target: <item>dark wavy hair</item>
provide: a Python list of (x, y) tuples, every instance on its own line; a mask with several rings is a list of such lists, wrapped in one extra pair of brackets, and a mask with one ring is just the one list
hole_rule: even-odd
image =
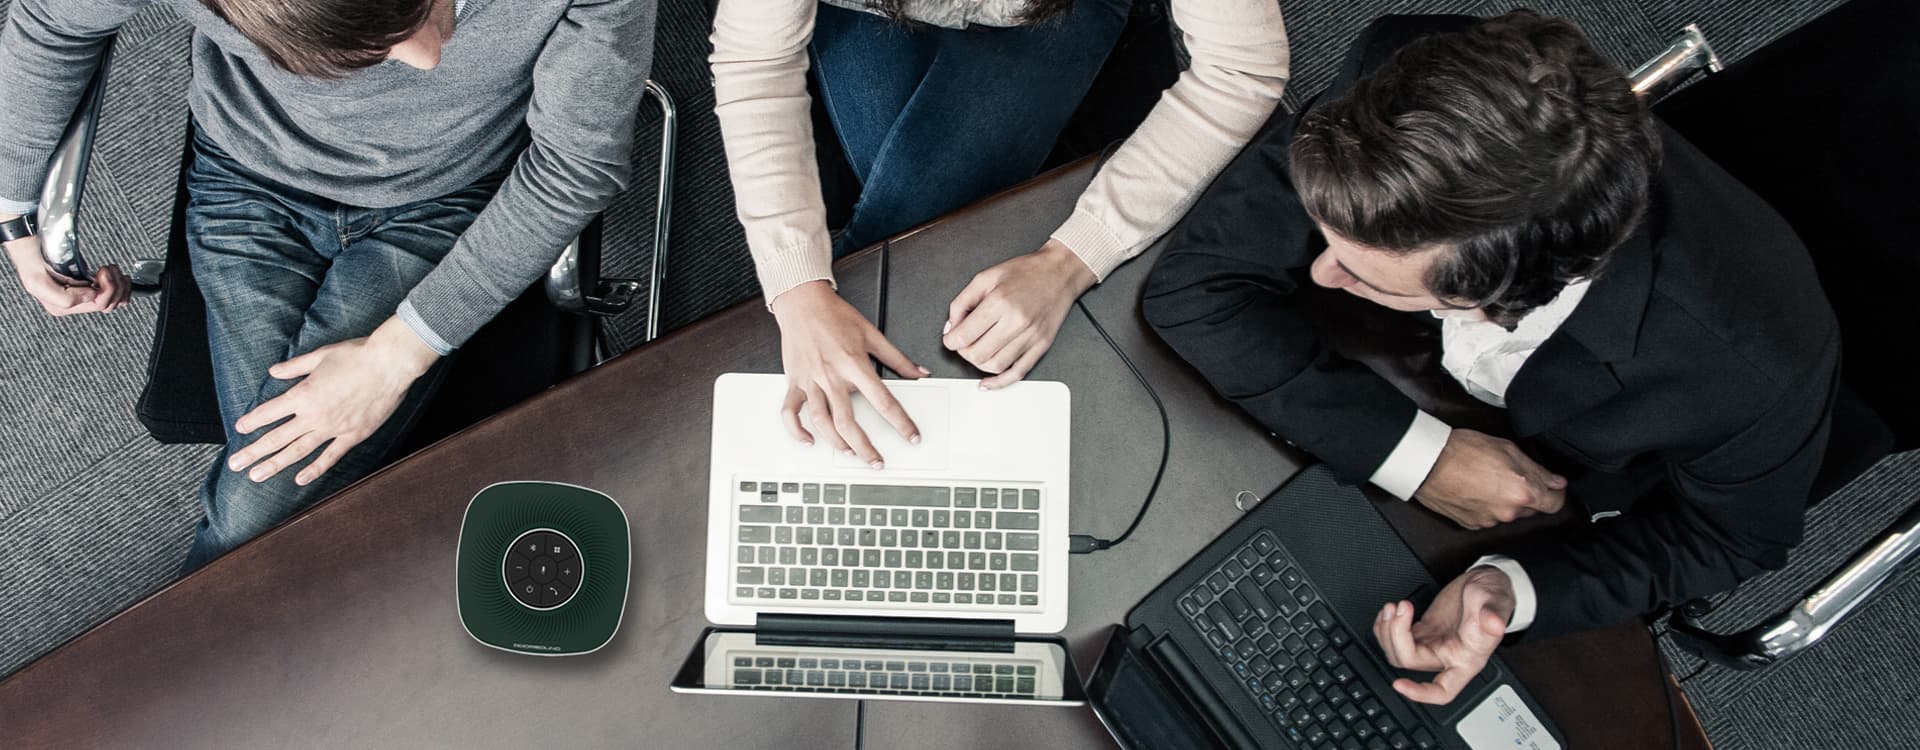
[(1407, 253), (1439, 245), (1451, 248), (1427, 273), (1426, 285), (1437, 297), (1485, 310), (1491, 320), (1511, 329), (1527, 312), (1554, 299), (1568, 282), (1600, 274), (1610, 252), (1636, 230), (1647, 210), (1650, 182), (1662, 159), (1656, 125), (1622, 73), (1599, 54), (1573, 22), (1521, 10), (1479, 22), (1463, 32), (1429, 35), (1407, 45), (1345, 95), (1304, 116), (1291, 147), (1293, 179), (1309, 214), (1336, 232), (1366, 246)]
[(257, 45), (277, 67), (297, 75), (333, 79), (383, 62), (393, 47), (417, 33), (429, 19), (436, 0), (201, 0), (205, 6)]
[[(1071, 9), (1074, 0), (1030, 0), (1025, 11), (1018, 19), (1024, 24), (1035, 24), (1049, 22), (1065, 16)], [(909, 22), (904, 13), (904, 0), (866, 0), (868, 7), (897, 22)]]

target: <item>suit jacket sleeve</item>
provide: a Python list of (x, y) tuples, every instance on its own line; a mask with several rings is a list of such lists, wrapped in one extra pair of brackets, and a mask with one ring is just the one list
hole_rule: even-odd
[(1169, 236), (1167, 248), (1150, 275), (1143, 300), (1143, 314), (1161, 337), (1200, 372), (1217, 391), (1240, 406), (1272, 432), (1329, 463), (1344, 482), (1366, 482), (1410, 426), (1418, 410), (1410, 399), (1365, 366), (1340, 356), (1318, 338), (1296, 293), (1302, 284), (1311, 284), (1306, 268), (1326, 245), (1291, 186), (1288, 153), (1296, 119), (1284, 113), (1275, 116), (1214, 182)]
[(1830, 413), (1837, 381), (1837, 346), (1830, 346), (1805, 378), (1785, 389), (1780, 397), (1744, 429), (1723, 442), (1688, 449), (1689, 455), (1669, 455), (1666, 467), (1673, 501), (1650, 512), (1597, 522), (1567, 536), (1513, 553), (1534, 582), (1538, 600), (1535, 624), (1523, 635), (1530, 640), (1614, 623), (1728, 589), (1749, 576), (1785, 565), (1788, 550), (1801, 541), (1808, 495), (1825, 456), (1830, 433)]

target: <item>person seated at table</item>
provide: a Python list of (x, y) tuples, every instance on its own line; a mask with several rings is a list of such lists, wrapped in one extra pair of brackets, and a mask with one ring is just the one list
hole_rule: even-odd
[[(1399, 17), (1378, 21), (1355, 43), (1336, 82), (1300, 115), (1276, 117), (1217, 179), (1173, 233), (1147, 284), (1143, 306), (1152, 327), (1218, 390), (1279, 436), (1327, 462), (1348, 482), (1367, 481), (1476, 530), (1581, 502), (1593, 521), (1503, 551), (1454, 578), (1419, 617), (1407, 601), (1383, 605), (1374, 633), (1395, 666), (1439, 673), (1432, 682), (1396, 681), (1409, 699), (1438, 704), (1452, 699), (1508, 633), (1537, 638), (1613, 624), (1730, 587), (1747, 576), (1778, 567), (1801, 538), (1803, 510), (1826, 447), (1839, 355), (1836, 323), (1802, 242), (1766, 204), (1647, 112), (1621, 73), (1569, 21), (1517, 11), (1497, 18)], [(1298, 292), (1309, 283), (1340, 290), (1439, 327), (1435, 356), (1468, 395), (1504, 411), (1516, 441), (1442, 423), (1370, 369), (1342, 357), (1312, 328)]]
[[(195, 281), (205, 299), (216, 394), (228, 439), (199, 492), (204, 511), (184, 568), (192, 570), (379, 466), (437, 385), (440, 362), (533, 282), (628, 180), (630, 137), (651, 56), (654, 0), (307, 0), (13, 0), (0, 49), (0, 221), (33, 212), (51, 152), (112, 35), (145, 5), (162, 5), (193, 25), (193, 156), (186, 175), (185, 235)], [(41, 260), (38, 240), (29, 236), (6, 244), (25, 291), (54, 316), (115, 310), (127, 303), (127, 280), (116, 268), (102, 267), (90, 287), (52, 277)]]
[[(1037, 171), (1098, 72), (1126, 22), (1131, 0), (721, 0), (717, 6), (711, 59), (716, 100), (738, 210), (767, 303), (781, 330), (783, 365), (791, 387), (781, 413), (789, 433), (804, 444), (820, 439), (880, 469), (883, 459), (853, 417), (850, 396), (857, 389), (902, 437), (918, 442), (918, 428), (876, 375), (870, 356), (908, 379), (929, 375), (835, 291), (831, 261), (1031, 176)], [(1022, 379), (1048, 349), (1075, 299), (1163, 233), (1276, 108), (1288, 74), (1287, 41), (1277, 0), (1172, 0), (1167, 4), (1191, 54), (1192, 63), (1083, 192), (1073, 212), (1040, 248), (980, 271), (951, 302), (943, 331), (922, 331), (988, 374), (982, 387), (1000, 388)], [(815, 158), (806, 78), (810, 62), (830, 119), (862, 188), (847, 226), (830, 239)]]

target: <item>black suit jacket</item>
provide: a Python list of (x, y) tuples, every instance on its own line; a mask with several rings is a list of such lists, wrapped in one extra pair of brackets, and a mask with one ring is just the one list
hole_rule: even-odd
[[(1529, 639), (1604, 625), (1724, 589), (1763, 569), (1778, 568), (1802, 534), (1802, 514), (1826, 447), (1839, 359), (1838, 328), (1803, 245), (1770, 207), (1664, 126), (1665, 162), (1655, 178), (1649, 215), (1630, 240), (1616, 250), (1573, 314), (1529, 359), (1506, 393), (1512, 434), (1535, 451), (1550, 451), (1586, 470), (1570, 472), (1571, 494), (1595, 513), (1622, 512), (1546, 543), (1507, 551), (1528, 570), (1539, 600)], [(1288, 152), (1297, 118), (1276, 116), (1217, 179), (1173, 233), (1148, 282), (1143, 311), (1155, 329), (1220, 391), (1281, 437), (1327, 461), (1346, 482), (1365, 482), (1391, 451), (1415, 417), (1415, 404), (1374, 371), (1338, 355), (1317, 337), (1296, 290), (1311, 283), (1306, 268), (1326, 245), (1291, 187)], [(1363, 36), (1341, 77), (1321, 99), (1337, 97), (1392, 46)]]

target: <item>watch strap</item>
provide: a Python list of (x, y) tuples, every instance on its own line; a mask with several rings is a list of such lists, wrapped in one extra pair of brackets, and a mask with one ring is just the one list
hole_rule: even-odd
[(9, 242), (37, 235), (38, 229), (34, 215), (30, 214), (0, 223), (0, 242)]

